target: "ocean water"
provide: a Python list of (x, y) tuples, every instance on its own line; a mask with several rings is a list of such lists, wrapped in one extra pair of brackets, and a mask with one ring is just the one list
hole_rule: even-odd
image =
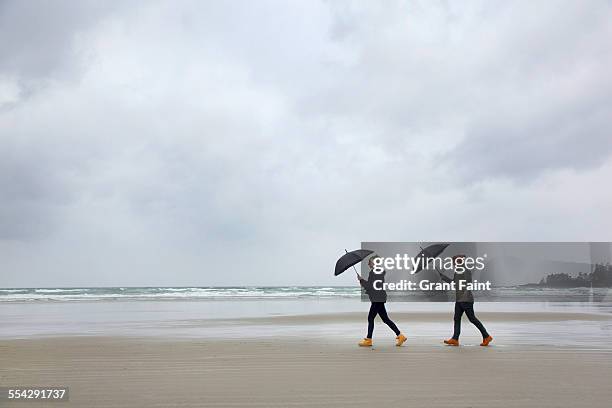
[[(119, 288), (56, 288), (0, 289), (0, 339), (34, 338), (64, 336), (120, 336), (161, 338), (241, 338), (252, 337), (265, 338), (288, 337), (295, 339), (323, 338), (327, 341), (353, 342), (365, 335), (366, 319), (369, 303), (362, 301), (359, 287), (211, 287)], [(612, 320), (575, 319), (569, 321), (538, 322), (493, 320), (484, 322), (496, 338), (500, 347), (522, 345), (547, 345), (597, 349), (607, 345), (612, 334)], [(398, 325), (409, 334), (412, 343), (438, 344), (440, 339), (451, 334), (453, 303), (438, 302), (391, 302), (387, 305), (390, 315), (400, 312), (433, 312), (449, 317), (430, 321), (397, 321)], [(542, 290), (548, 294), (542, 301), (510, 302), (476, 302), (476, 312), (585, 313), (612, 315), (612, 302), (549, 301), (561, 294), (566, 297), (573, 291)], [(322, 316), (303, 323), (282, 323), (264, 318), (301, 315)], [(465, 318), (465, 342), (478, 344), (478, 334)], [(357, 313), (357, 320), (342, 321), (325, 319), (324, 314)], [(378, 322), (375, 337), (390, 335), (387, 327)], [(525, 290), (525, 299), (533, 299), (533, 289)], [(582, 299), (580, 292), (574, 292), (576, 299)], [(363, 322), (358, 318), (363, 313)]]
[[(280, 299), (342, 299), (347, 298), (358, 299), (362, 296), (359, 286), (333, 287), (309, 286), (289, 286), (279, 287), (252, 286), (248, 287), (109, 287), (87, 288), (0, 288), (0, 302), (38, 302), (42, 301), (57, 302), (130, 300), (248, 300), (265, 299), (269, 300)], [(569, 288), (565, 289), (510, 287), (499, 287), (486, 294), (475, 293), (479, 301), (558, 302), (612, 302), (612, 291), (607, 288)], [(425, 301), (450, 301), (450, 297), (425, 298), (422, 293), (398, 293), (399, 299), (394, 292), (389, 292), (390, 300)]]
[(87, 288), (12, 288), (0, 289), (0, 302), (17, 302), (50, 301), (56, 302), (87, 301), (138, 300), (218, 300), (263, 299), (312, 298), (316, 299), (335, 298), (359, 298), (361, 294), (359, 287), (299, 287), (295, 286), (277, 287), (262, 287), (109, 287)]

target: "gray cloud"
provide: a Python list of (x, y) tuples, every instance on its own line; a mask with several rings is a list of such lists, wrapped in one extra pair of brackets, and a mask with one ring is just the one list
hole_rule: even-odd
[(600, 166), (608, 160), (612, 151), (612, 141), (608, 130), (612, 124), (612, 105), (609, 100), (595, 100), (568, 108), (562, 108), (529, 117), (522, 117), (514, 112), (499, 113), (505, 119), (477, 122), (467, 129), (465, 139), (444, 158), (458, 171), (470, 180), (480, 180), (489, 178), (506, 177), (525, 181), (538, 176), (543, 172), (563, 168), (572, 168), (578, 170)]
[(114, 7), (111, 2), (103, 2), (92, 0), (86, 0), (78, 2), (60, 0), (56, 1), (0, 1), (0, 75), (12, 80), (17, 84), (20, 98), (25, 98), (45, 87), (51, 81), (72, 80), (81, 73), (87, 58), (88, 48), (79, 42), (79, 36), (95, 27)]
[(344, 284), (330, 275), (335, 256), (363, 240), (453, 240), (606, 239), (611, 224), (606, 213), (612, 194), (589, 186), (604, 185), (611, 172), (609, 127), (611, 90), (607, 84), (610, 6), (605, 2), (523, 3), (493, 7), (487, 2), (360, 5), (350, 2), (310, 2), (291, 5), (276, 1), (207, 3), (195, 1), (161, 2), (125, 2), (111, 8), (107, 3), (44, 3), (4, 2), (0, 8), (1, 27), (0, 100), (13, 100), (10, 89), (36, 89), (0, 110), (0, 256), (5, 266), (5, 286), (77, 285)]

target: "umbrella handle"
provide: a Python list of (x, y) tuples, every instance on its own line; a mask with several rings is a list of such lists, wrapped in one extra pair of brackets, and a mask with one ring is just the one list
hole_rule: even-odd
[[(352, 266), (355, 272), (360, 279), (361, 277), (358, 272), (354, 264), (353, 266)], [(345, 247), (345, 253), (348, 253), (347, 249)]]

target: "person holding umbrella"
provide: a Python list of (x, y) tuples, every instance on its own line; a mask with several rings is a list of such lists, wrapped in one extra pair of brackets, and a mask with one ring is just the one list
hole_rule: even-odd
[[(472, 292), (466, 288), (466, 283), (472, 283), (472, 278), (471, 271), (463, 266), (465, 263), (465, 255), (462, 254), (453, 256), (453, 264), (455, 268), (454, 275), (452, 279), (448, 277), (439, 271), (438, 272), (442, 279), (446, 282), (454, 282), (456, 299), (454, 314), (454, 332), (452, 338), (443, 341), (450, 346), (459, 346), (459, 338), (461, 330), (461, 320), (464, 313), (466, 314), (471, 323), (475, 325), (481, 333), (483, 340), (480, 346), (488, 346), (493, 339), (488, 333), (485, 327), (475, 315), (474, 310), (474, 298)], [(462, 271), (457, 267), (462, 267)]]
[(360, 284), (366, 292), (371, 302), (370, 309), (368, 315), (368, 327), (367, 336), (357, 344), (362, 347), (370, 347), (373, 345), (372, 338), (374, 327), (374, 321), (377, 315), (380, 316), (384, 323), (387, 324), (396, 335), (396, 346), (401, 346), (407, 339), (400, 331), (396, 325), (389, 317), (386, 310), (385, 303), (387, 300), (387, 296), (386, 292), (383, 288), (384, 278), (386, 271), (377, 274), (374, 270), (374, 264), (375, 260), (379, 256), (375, 255), (370, 257), (368, 263), (370, 270), (367, 280), (362, 278), (357, 272), (357, 277)]

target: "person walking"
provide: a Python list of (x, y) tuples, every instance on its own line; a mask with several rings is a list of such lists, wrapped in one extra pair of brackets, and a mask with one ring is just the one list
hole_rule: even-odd
[(407, 339), (400, 331), (396, 325), (389, 317), (386, 310), (385, 303), (387, 300), (387, 294), (383, 287), (386, 270), (379, 273), (374, 271), (374, 267), (375, 259), (380, 258), (375, 255), (370, 257), (368, 263), (370, 270), (367, 280), (362, 278), (358, 273), (357, 276), (360, 284), (364, 289), (368, 296), (371, 302), (370, 309), (368, 315), (368, 327), (367, 336), (357, 344), (362, 347), (371, 347), (373, 344), (372, 339), (374, 327), (374, 321), (377, 315), (380, 316), (384, 323), (387, 324), (396, 335), (396, 346), (401, 346)]
[(484, 326), (479, 319), (475, 316), (474, 309), (474, 298), (472, 292), (468, 290), (466, 283), (472, 283), (472, 275), (471, 270), (465, 268), (465, 255), (462, 254), (453, 256), (454, 275), (452, 279), (448, 277), (438, 270), (438, 272), (443, 280), (449, 283), (454, 282), (456, 299), (454, 313), (454, 331), (453, 335), (450, 339), (444, 340), (444, 343), (450, 346), (459, 346), (459, 338), (461, 331), (461, 322), (464, 312), (471, 323), (475, 325), (481, 333), (483, 340), (480, 346), (488, 346), (493, 339), (489, 334)]

